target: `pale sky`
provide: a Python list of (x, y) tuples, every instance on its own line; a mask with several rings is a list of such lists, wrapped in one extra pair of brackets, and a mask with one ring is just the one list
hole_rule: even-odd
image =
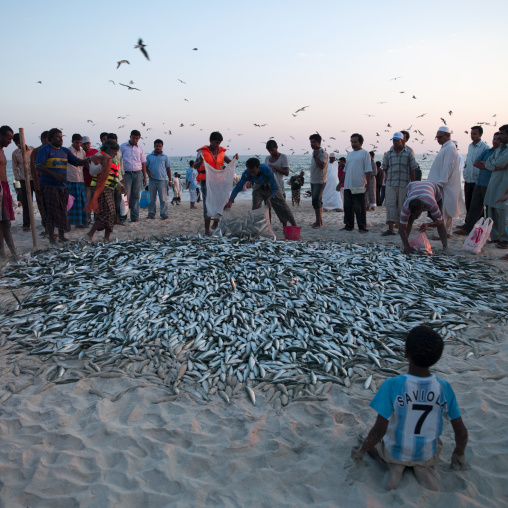
[[(480, 3), (467, 0), (404, 2), (368, 0), (361, 2), (258, 1), (246, 3), (234, 1), (168, 1), (48, 2), (19, 0), (2, 6), (1, 31), (3, 71), (0, 83), (0, 124), (25, 128), (27, 143), (37, 147), (40, 131), (55, 127), (63, 128), (67, 147), (74, 132), (90, 136), (95, 144), (101, 131), (117, 132), (120, 142), (127, 141), (131, 129), (140, 129), (149, 153), (156, 137), (163, 138), (168, 155), (190, 155), (207, 142), (211, 130), (220, 130), (230, 153), (265, 153), (262, 143), (274, 136), (282, 152), (302, 154), (309, 149), (308, 136), (317, 131), (327, 140), (323, 144), (344, 154), (352, 132), (360, 132), (365, 138), (364, 148), (370, 150), (377, 141), (381, 153), (390, 147), (393, 132), (411, 126), (425, 134), (411, 133), (416, 154), (440, 148), (433, 138), (444, 117), (459, 143), (459, 151), (464, 154), (471, 139), (463, 132), (479, 122), (488, 122), (483, 139), (490, 145), (496, 125), (508, 124), (506, 51), (508, 0), (487, 0)], [(151, 59), (147, 61), (135, 46), (141, 36)], [(131, 82), (142, 91), (130, 91), (118, 84)], [(303, 105), (309, 107), (294, 118), (293, 113)], [(117, 70), (117, 60), (130, 60)], [(253, 124), (268, 124), (258, 129)]]

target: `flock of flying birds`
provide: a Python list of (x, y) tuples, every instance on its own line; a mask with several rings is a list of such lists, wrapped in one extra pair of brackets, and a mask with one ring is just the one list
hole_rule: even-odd
[[(402, 130), (405, 130), (418, 135), (422, 138), (413, 137), (409, 142), (418, 142), (423, 145), (424, 141), (424, 134), (418, 129), (413, 129), (412, 125)], [(151, 60), (146, 49), (147, 45), (144, 44), (142, 39), (139, 37), (137, 45), (134, 46), (134, 49), (139, 49), (144, 57), (149, 61)], [(126, 87), (128, 91), (141, 91), (140, 89), (133, 86), (135, 84), (132, 80), (127, 84), (119, 83), (120, 86)], [(293, 117), (297, 117), (299, 113), (304, 113), (309, 106), (304, 106), (299, 108), (293, 113), (291, 113)], [(126, 59), (118, 60), (116, 69), (119, 69), (121, 65), (125, 64), (130, 65), (130, 62)], [(497, 121), (492, 125), (488, 122), (477, 122), (478, 125), (483, 125), (497, 127)], [(378, 147), (379, 141), (378, 139), (375, 144), (370, 144), (372, 151), (376, 151)], [(254, 123), (253, 126), (259, 128), (265, 127), (269, 124), (264, 123), (262, 124)], [(391, 133), (392, 126), (388, 123), (384, 132)], [(404, 76), (398, 76), (389, 79), (389, 81), (396, 81), (402, 78)], [(443, 124), (447, 126), (447, 120), (443, 117), (439, 118)], [(429, 113), (424, 113), (417, 116), (416, 119), (425, 117)], [(434, 152), (434, 150), (430, 150), (422, 156), (424, 160), (428, 154)], [(168, 135), (172, 135), (172, 130), (164, 131), (164, 134)], [(389, 103), (386, 101), (380, 101), (376, 103), (381, 105)], [(179, 82), (187, 86), (187, 83), (178, 77)], [(372, 117), (377, 116), (366, 112), (365, 116)], [(124, 116), (119, 116), (118, 119), (126, 119), (129, 115)], [(451, 116), (453, 115), (453, 111), (449, 110), (447, 115)], [(94, 126), (96, 125), (92, 120), (86, 120)], [(327, 139), (336, 141), (336, 137), (330, 137)], [(292, 155), (296, 154), (295, 150), (290, 148)], [(305, 151), (304, 155), (311, 153), (305, 149), (300, 150)], [(114, 85), (116, 85), (115, 80), (108, 80)], [(399, 91), (398, 94), (406, 94), (406, 91)], [(349, 147), (346, 147), (344, 152), (349, 153)], [(412, 99), (417, 100), (416, 96), (412, 93)], [(376, 131), (376, 137), (381, 137), (381, 135)], [(326, 144), (326, 148), (332, 148), (330, 144)], [(146, 126), (146, 122), (141, 122), (144, 128)], [(180, 123), (180, 128), (184, 127), (184, 123)], [(340, 153), (340, 150), (334, 148), (334, 151)], [(193, 51), (198, 51), (198, 48), (192, 48)], [(42, 84), (42, 81), (37, 81), (36, 84)], [(122, 125), (117, 128), (120, 129), (126, 126)], [(191, 128), (197, 124), (190, 124)], [(147, 132), (153, 128), (146, 128)], [(345, 130), (341, 130), (340, 133), (345, 133)], [(243, 134), (238, 133), (237, 136), (242, 136)], [(185, 97), (184, 101), (190, 102)], [(465, 134), (470, 134), (466, 129)], [(322, 138), (324, 143), (327, 138)], [(494, 119), (497, 115), (495, 113), (493, 117)], [(294, 140), (296, 139), (292, 136), (289, 136)], [(272, 136), (268, 139), (274, 139)], [(245, 150), (250, 150), (250, 148), (246, 148)], [(231, 142), (230, 138), (227, 143)], [(265, 144), (266, 140), (261, 143)], [(229, 148), (228, 144), (225, 148)], [(435, 153), (439, 152), (435, 149)]]

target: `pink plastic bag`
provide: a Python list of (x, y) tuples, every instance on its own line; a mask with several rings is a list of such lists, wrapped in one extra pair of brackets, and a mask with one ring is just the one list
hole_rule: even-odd
[(432, 256), (432, 249), (429, 241), (425, 232), (419, 232), (417, 236), (410, 240), (409, 243), (413, 253), (422, 254)]
[(71, 194), (69, 194), (68, 199), (67, 207), (67, 211), (69, 211), (72, 207), (74, 203), (75, 199)]

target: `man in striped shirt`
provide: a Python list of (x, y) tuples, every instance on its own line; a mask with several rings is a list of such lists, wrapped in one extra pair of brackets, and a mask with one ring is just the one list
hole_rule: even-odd
[(388, 228), (381, 236), (395, 235), (394, 228), (396, 222), (399, 217), (402, 204), (406, 195), (406, 188), (410, 182), (414, 181), (414, 175), (416, 167), (416, 162), (412, 150), (408, 147), (404, 145), (404, 136), (402, 132), (395, 132), (392, 138), (393, 146), (384, 155), (382, 165), (382, 169), (387, 173), (386, 182), (385, 198), (386, 214), (386, 221)]
[(422, 224), (420, 231), (425, 231), (429, 227), (436, 227), (443, 246), (443, 250), (447, 250), (447, 235), (441, 211), (442, 205), (442, 197), (441, 192), (437, 184), (427, 181), (415, 181), (408, 184), (406, 199), (402, 206), (399, 222), (399, 232), (404, 248), (404, 254), (411, 254), (411, 249), (408, 238), (409, 238), (414, 220), (418, 219), (423, 211), (428, 212), (433, 222)]
[(444, 346), (443, 338), (428, 326), (423, 325), (413, 328), (408, 334), (405, 344), (405, 355), (409, 362), (407, 374), (390, 378), (384, 382), (369, 405), (378, 413), (376, 422), (363, 442), (362, 447), (353, 447), (351, 455), (354, 460), (362, 460), (366, 453), (388, 466), (390, 473), (387, 490), (395, 489), (401, 481), (403, 472), (406, 467), (412, 467), (417, 480), (421, 485), (430, 490), (439, 490), (430, 469), (437, 461), (443, 444), (439, 438), (442, 432), (444, 415), (448, 414), (455, 436), (455, 447), (451, 457), (451, 467), (462, 469), (466, 467), (465, 450), (468, 438), (468, 432), (463, 422), (453, 389), (448, 382), (431, 374), (430, 367), (440, 359)]

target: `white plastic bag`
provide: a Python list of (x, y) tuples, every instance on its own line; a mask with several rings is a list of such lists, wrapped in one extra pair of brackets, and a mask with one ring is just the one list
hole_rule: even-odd
[(235, 173), (236, 159), (234, 159), (222, 170), (217, 170), (204, 161), (204, 164), (206, 172), (206, 186), (207, 190), (206, 205), (208, 216), (213, 217), (223, 214), (224, 208), (229, 199), (233, 184), (233, 180)]
[(466, 239), (463, 246), (463, 250), (469, 251), (474, 254), (479, 254), (482, 248), (488, 239), (493, 225), (493, 220), (490, 218), (481, 218), (475, 225), (473, 229), (469, 235)]
[(121, 216), (125, 216), (128, 214), (129, 210), (129, 205), (126, 193), (121, 195), (120, 210), (120, 214)]
[(417, 236), (410, 240), (409, 243), (413, 253), (418, 254), (422, 254), (432, 256), (432, 249), (429, 241), (427, 236), (425, 232), (420, 231)]
[(217, 236), (231, 236), (240, 237), (245, 236), (250, 237), (261, 236), (269, 238), (275, 241), (276, 237), (271, 227), (269, 215), (269, 207), (265, 207), (254, 210), (241, 210), (243, 209), (233, 207), (224, 211), (219, 225), (212, 235)]

